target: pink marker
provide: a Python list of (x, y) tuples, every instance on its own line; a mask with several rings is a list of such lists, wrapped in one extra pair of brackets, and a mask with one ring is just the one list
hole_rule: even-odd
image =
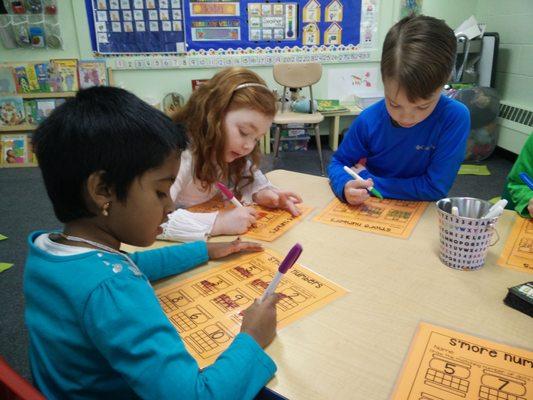
[(263, 294), (259, 301), (261, 303), (265, 300), (267, 296), (274, 292), (277, 286), (284, 275), (295, 263), (301, 254), (303, 250), (302, 246), (298, 242), (290, 250), (285, 258), (281, 263), (275, 276)]
[(216, 182), (216, 184), (217, 188), (221, 191), (228, 200), (237, 207), (243, 207), (243, 205), (238, 201), (230, 190), (223, 184), (219, 182)]

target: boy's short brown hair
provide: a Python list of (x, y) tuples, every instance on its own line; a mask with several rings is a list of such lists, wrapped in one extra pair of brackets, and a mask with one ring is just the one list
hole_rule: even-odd
[(381, 73), (383, 81), (394, 80), (405, 92), (410, 102), (422, 99), (426, 99), (440, 87), (446, 83), (450, 77), (455, 58), (457, 44), (453, 30), (442, 20), (427, 16), (420, 15), (405, 17), (394, 25), (387, 34), (383, 46), (381, 62)]

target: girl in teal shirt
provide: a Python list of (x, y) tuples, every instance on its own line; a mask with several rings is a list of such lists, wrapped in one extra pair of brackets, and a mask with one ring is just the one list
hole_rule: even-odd
[(260, 251), (258, 244), (236, 241), (229, 243), (194, 243), (129, 254), (120, 251), (121, 242), (135, 246), (150, 246), (161, 232), (160, 226), (174, 208), (169, 191), (178, 171), (181, 150), (185, 147), (185, 139), (166, 116), (125, 90), (107, 87), (97, 87), (78, 92), (75, 98), (58, 107), (38, 128), (34, 137), (34, 145), (46, 188), (56, 215), (64, 225), (62, 232), (34, 232), (29, 237), (29, 253), (24, 274), (25, 317), (30, 339), (30, 362), (35, 384), (46, 397), (52, 399), (118, 399), (133, 398), (156, 399), (251, 399), (273, 376), (277, 366), (263, 350), (275, 337), (277, 294), (260, 304), (255, 303), (245, 311), (240, 333), (212, 365), (202, 370), (186, 349), (182, 340), (163, 312), (149, 282), (190, 269), (208, 260), (244, 250)]

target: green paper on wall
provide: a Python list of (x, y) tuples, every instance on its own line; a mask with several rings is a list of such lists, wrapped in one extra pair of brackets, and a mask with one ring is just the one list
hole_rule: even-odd
[(0, 241), (8, 239), (6, 238), (8, 237), (1, 234), (0, 235)]
[(462, 164), (458, 173), (460, 175), (470, 175), (487, 176), (491, 175), (490, 171), (486, 165), (479, 165), (463, 164), (463, 166)]
[(2, 272), (12, 267), (15, 264), (7, 263), (0, 263), (0, 272)]

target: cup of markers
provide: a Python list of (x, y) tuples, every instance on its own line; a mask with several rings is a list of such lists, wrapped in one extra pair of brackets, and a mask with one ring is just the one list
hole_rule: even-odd
[[(440, 260), (449, 267), (461, 270), (477, 270), (484, 265), (489, 247), (495, 244), (499, 239), (495, 226), (507, 202), (503, 200), (493, 205), (487, 201), (475, 198), (465, 197), (453, 197), (441, 199), (436, 203), (439, 219), (440, 241)], [(491, 243), (495, 231), (497, 238), (495, 242)]]

